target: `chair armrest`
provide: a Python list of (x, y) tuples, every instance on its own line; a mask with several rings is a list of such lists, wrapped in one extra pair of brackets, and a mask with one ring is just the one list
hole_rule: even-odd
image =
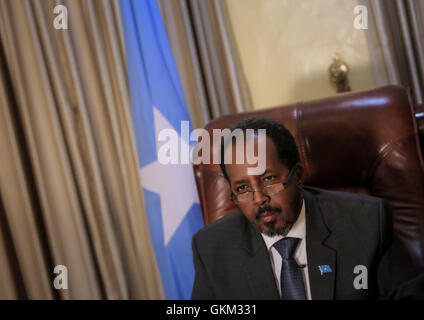
[(419, 104), (421, 105), (416, 105), (416, 111), (415, 116), (417, 121), (419, 137), (420, 143), (421, 151), (424, 155), (424, 104)]

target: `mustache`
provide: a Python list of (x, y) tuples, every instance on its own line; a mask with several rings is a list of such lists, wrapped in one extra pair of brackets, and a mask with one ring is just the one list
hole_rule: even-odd
[(269, 205), (265, 205), (265, 206), (259, 208), (257, 212), (256, 213), (256, 217), (257, 221), (263, 213), (268, 212), (278, 213), (282, 213), (282, 210), (280, 208), (268, 206)]

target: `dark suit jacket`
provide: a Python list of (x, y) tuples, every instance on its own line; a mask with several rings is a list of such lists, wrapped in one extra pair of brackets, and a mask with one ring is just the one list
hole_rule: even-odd
[[(333, 192), (304, 186), (304, 195), (306, 210), (306, 245), (308, 269), (312, 299), (361, 299), (384, 298), (416, 298), (422, 288), (423, 278), (417, 282), (405, 282), (417, 275), (407, 251), (394, 235), (392, 217), (389, 207), (383, 200), (373, 197), (340, 192)], [(192, 299), (280, 299), (267, 249), (259, 232), (255, 230), (239, 210), (205, 227), (195, 234), (192, 242), (195, 276), (192, 294)], [(353, 273), (356, 265), (366, 266), (368, 273), (368, 289), (355, 289), (354, 280), (359, 274)], [(321, 274), (319, 265), (330, 265), (332, 272)]]

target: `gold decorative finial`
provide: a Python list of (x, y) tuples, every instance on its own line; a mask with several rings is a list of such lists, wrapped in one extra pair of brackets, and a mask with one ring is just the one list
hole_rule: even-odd
[(336, 52), (333, 57), (333, 63), (329, 66), (330, 79), (333, 85), (335, 85), (337, 90), (337, 93), (342, 92), (346, 92), (351, 90), (348, 84), (348, 81), (347, 74), (349, 70), (348, 66), (345, 62), (341, 60), (339, 55)]

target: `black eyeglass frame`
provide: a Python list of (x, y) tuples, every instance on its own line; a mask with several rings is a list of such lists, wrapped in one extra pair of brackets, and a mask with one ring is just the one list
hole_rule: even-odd
[[(294, 167), (290, 170), (290, 171), (285, 180), (284, 181), (268, 185), (263, 187), (262, 190), (253, 190), (244, 192), (240, 194), (252, 193), (252, 199), (247, 201), (240, 202), (236, 197), (237, 197), (232, 191), (231, 193), (230, 200), (236, 203), (237, 204), (245, 204), (254, 201), (254, 193), (257, 192), (261, 192), (268, 196), (274, 195), (286, 189), (289, 183)], [(265, 192), (264, 191), (265, 188), (270, 188), (268, 187), (276, 185), (280, 183), (283, 187), (279, 190), (270, 194)]]

